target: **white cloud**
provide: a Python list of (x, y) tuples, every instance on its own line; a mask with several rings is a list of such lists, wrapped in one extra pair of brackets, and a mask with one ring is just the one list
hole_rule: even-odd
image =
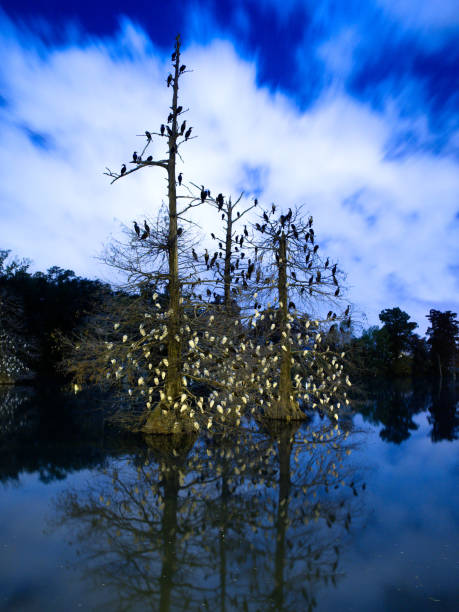
[[(260, 201), (283, 208), (302, 203), (315, 216), (317, 238), (327, 241), (327, 253), (339, 260), (351, 286), (349, 298), (367, 311), (373, 324), (382, 308), (399, 305), (421, 324), (430, 307), (458, 309), (457, 286), (449, 266), (458, 259), (457, 235), (453, 233), (459, 190), (459, 175), (456, 162), (424, 154), (391, 161), (384, 160), (386, 145), (397, 125), (394, 112), (380, 115), (336, 89), (326, 91), (313, 107), (302, 113), (287, 97), (256, 86), (256, 65), (240, 59), (229, 42), (216, 41), (206, 48), (194, 43), (185, 49), (185, 63), (195, 71), (182, 79), (181, 101), (190, 111), (185, 118), (199, 137), (182, 148), (184, 179), (206, 184), (213, 192), (237, 195), (236, 188), (247, 183), (247, 168), (260, 169), (262, 179)], [(129, 225), (134, 218), (154, 213), (167, 194), (160, 170), (142, 171), (112, 186), (103, 172), (106, 165), (117, 170), (144, 141), (135, 135), (158, 128), (167, 116), (171, 91), (165, 87), (169, 57), (163, 58), (140, 29), (125, 21), (118, 37), (110, 41), (94, 40), (85, 46), (46, 50), (37, 48), (36, 41), (17, 31), (0, 41), (4, 67), (11, 67), (2, 77), (7, 106), (0, 110), (2, 137), (0, 145), (1, 248), (11, 248), (19, 256), (31, 257), (40, 270), (55, 265), (72, 268), (80, 275), (108, 274), (92, 259), (111, 233), (118, 234), (120, 221)], [(24, 125), (50, 140), (49, 150), (33, 145), (24, 130)], [(214, 230), (218, 218), (201, 209), (196, 216), (208, 231)], [(343, 206), (343, 200), (355, 197), (358, 207)], [(154, 152), (162, 156), (164, 144), (154, 142)], [(403, 289), (403, 297), (388, 279), (395, 279)]]

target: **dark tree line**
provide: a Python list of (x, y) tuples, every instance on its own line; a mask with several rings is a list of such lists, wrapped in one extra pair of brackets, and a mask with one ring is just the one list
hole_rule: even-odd
[(459, 324), (456, 313), (450, 311), (442, 312), (432, 308), (427, 316), (431, 324), (427, 330), (426, 337), (422, 338), (413, 331), (417, 326), (407, 313), (397, 307), (383, 310), (379, 316), (382, 323), (381, 327), (373, 326), (363, 332), (360, 337), (351, 339), (348, 356), (352, 364), (353, 373), (363, 378), (380, 376), (385, 377), (437, 378), (452, 381), (456, 379), (459, 362)]
[(8, 250), (1, 250), (0, 256), (0, 376), (4, 382), (12, 382), (26, 378), (53, 379), (62, 378), (63, 372), (58, 370), (64, 354), (62, 338), (70, 336), (89, 314), (112, 292), (109, 286), (97, 280), (93, 281), (76, 276), (74, 272), (54, 266), (45, 273), (41, 272), (31, 273), (29, 270), (30, 262), (13, 260)]

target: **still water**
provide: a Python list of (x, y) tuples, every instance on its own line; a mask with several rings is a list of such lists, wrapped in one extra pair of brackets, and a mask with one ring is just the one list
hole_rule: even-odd
[(69, 398), (18, 389), (0, 389), (0, 610), (167, 610), (404, 611), (457, 611), (459, 596), (458, 402), (454, 390), (417, 390), (385, 386), (358, 402), (359, 413), (335, 427), (317, 417), (299, 428), (272, 428), (242, 432), (232, 439), (191, 438), (169, 441), (121, 436), (104, 427), (102, 416)]

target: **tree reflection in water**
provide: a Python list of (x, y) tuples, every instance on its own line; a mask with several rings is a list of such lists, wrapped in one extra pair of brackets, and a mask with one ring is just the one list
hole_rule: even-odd
[(87, 577), (96, 585), (104, 582), (116, 595), (109, 605), (115, 609), (194, 610), (198, 608), (226, 610), (313, 610), (320, 584), (335, 583), (339, 577), (339, 556), (351, 518), (358, 510), (357, 487), (347, 455), (351, 452), (350, 438), (332, 425), (310, 423), (301, 427), (265, 424), (262, 432), (241, 431), (237, 438), (193, 438), (189, 436), (146, 438), (147, 446), (124, 461), (116, 460), (87, 486), (84, 493), (68, 491), (57, 500), (56, 525), (71, 524), (77, 536), (80, 552), (87, 561)]
[(419, 426), (413, 419), (417, 415), (427, 411), (427, 419), (432, 428), (430, 435), (432, 442), (457, 439), (459, 431), (458, 396), (458, 387), (443, 385), (439, 387), (435, 384), (412, 384), (410, 380), (376, 382), (363, 391), (363, 398), (360, 402), (360, 411), (366, 420), (377, 425), (383, 425), (379, 435), (384, 441), (399, 444), (409, 438), (412, 432), (417, 430)]

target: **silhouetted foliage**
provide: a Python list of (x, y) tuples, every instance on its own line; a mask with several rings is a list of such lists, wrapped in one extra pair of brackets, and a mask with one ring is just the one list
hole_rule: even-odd
[(459, 321), (457, 321), (457, 314), (450, 311), (442, 312), (431, 308), (429, 315), (427, 315), (431, 325), (427, 330), (428, 342), (430, 349), (432, 360), (436, 367), (439, 378), (443, 377), (448, 378), (455, 375), (455, 369), (459, 346)]

